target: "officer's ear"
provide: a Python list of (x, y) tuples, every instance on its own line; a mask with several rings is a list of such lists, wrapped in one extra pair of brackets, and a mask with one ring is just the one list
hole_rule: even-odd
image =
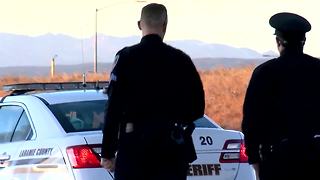
[(281, 40), (277, 37), (276, 36), (276, 41), (277, 47), (280, 47), (281, 45)]
[(301, 41), (301, 45), (304, 46), (306, 41), (306, 37), (303, 37), (305, 38)]
[(143, 30), (141, 28), (141, 23), (140, 19), (137, 23), (139, 30)]
[(277, 36), (276, 39), (278, 48), (280, 46), (287, 47), (288, 45), (288, 41), (286, 41), (286, 40), (282, 38)]
[(164, 23), (162, 29), (164, 34), (165, 32), (166, 34), (167, 23), (167, 19)]

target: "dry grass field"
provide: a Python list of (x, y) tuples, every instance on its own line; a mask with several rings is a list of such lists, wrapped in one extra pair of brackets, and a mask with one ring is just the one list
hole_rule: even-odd
[(245, 94), (247, 86), (253, 70), (253, 67), (247, 67), (243, 68), (227, 68), (229, 69), (222, 68), (214, 70), (209, 71), (201, 72), (201, 76), (203, 83), (205, 91), (206, 97), (206, 114), (210, 117), (214, 119), (220, 125), (224, 128), (228, 129), (241, 130), (242, 111), (242, 107)]
[[(242, 117), (242, 106), (244, 97), (248, 82), (252, 72), (253, 67), (243, 67), (241, 68), (220, 68), (208, 71), (201, 71), (200, 73), (203, 83), (206, 96), (206, 114), (213, 119), (224, 128), (229, 129), (240, 130), (240, 126)], [(30, 82), (59, 82), (82, 81), (82, 74), (59, 74), (52, 78), (50, 77), (27, 77), (23, 76), (19, 77), (14, 77), (10, 76), (0, 77), (0, 89), (5, 84), (19, 83)], [(87, 74), (87, 81), (106, 80), (109, 78), (107, 72), (102, 74)], [(0, 90), (0, 97), (5, 95), (8, 93)]]

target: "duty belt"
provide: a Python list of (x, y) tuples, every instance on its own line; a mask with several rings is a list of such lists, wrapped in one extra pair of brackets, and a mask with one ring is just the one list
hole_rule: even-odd
[(260, 144), (259, 149), (260, 158), (261, 160), (265, 160), (274, 154), (279, 153), (293, 153), (296, 151), (301, 151), (305, 150), (306, 152), (313, 151), (320, 153), (320, 134), (316, 134), (314, 135), (309, 137), (297, 138), (298, 139), (293, 138), (289, 139), (290, 138), (284, 138), (277, 142), (273, 143), (268, 143)]

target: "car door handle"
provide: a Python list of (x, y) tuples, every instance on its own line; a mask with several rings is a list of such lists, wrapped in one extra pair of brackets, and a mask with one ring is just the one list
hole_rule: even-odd
[(0, 155), (0, 161), (5, 161), (10, 159), (10, 155)]
[(58, 165), (53, 165), (47, 164), (49, 165), (43, 164), (39, 165), (37, 165), (34, 167), (41, 169), (54, 168), (58, 168)]

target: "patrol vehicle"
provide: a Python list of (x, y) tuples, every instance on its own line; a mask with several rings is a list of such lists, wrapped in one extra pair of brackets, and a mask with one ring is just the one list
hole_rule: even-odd
[[(100, 167), (100, 158), (102, 135), (102, 130), (104, 119), (104, 107), (108, 100), (101, 87), (107, 86), (107, 82), (76, 82), (72, 83), (41, 83), (5, 85), (4, 90), (10, 90), (11, 94), (2, 98), (0, 102), (0, 180), (8, 180), (34, 180), (39, 179), (48, 180), (52, 179), (81, 180), (101, 179), (112, 180), (113, 174)], [(255, 179), (254, 171), (247, 161), (243, 140), (243, 136), (241, 132), (223, 129), (206, 115), (195, 122), (196, 126), (193, 137), (198, 159), (189, 165), (188, 180), (248, 180)]]

